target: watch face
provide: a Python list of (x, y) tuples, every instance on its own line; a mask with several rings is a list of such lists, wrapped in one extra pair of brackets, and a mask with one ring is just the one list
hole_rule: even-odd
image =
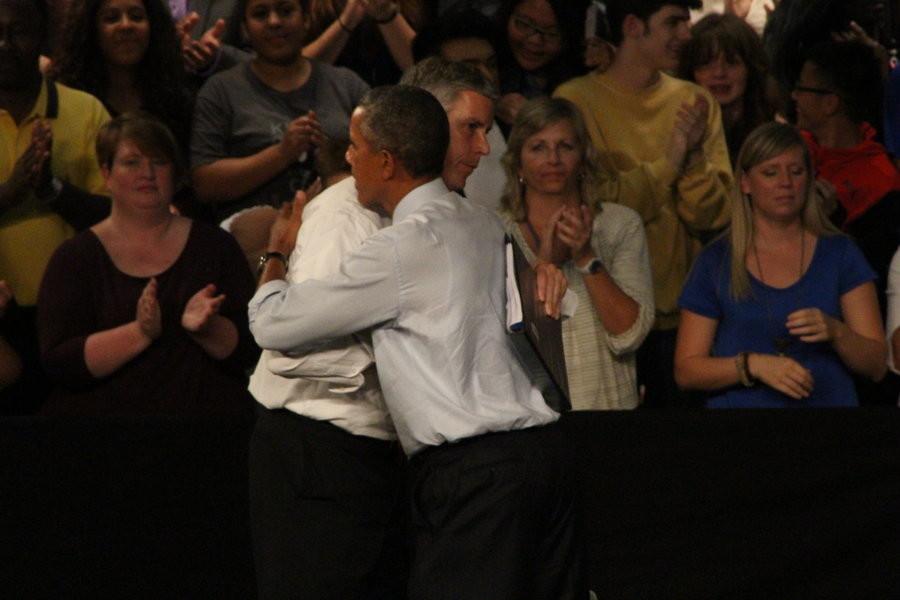
[(577, 269), (584, 274), (595, 274), (600, 271), (603, 267), (602, 261), (598, 258), (595, 257), (587, 264)]

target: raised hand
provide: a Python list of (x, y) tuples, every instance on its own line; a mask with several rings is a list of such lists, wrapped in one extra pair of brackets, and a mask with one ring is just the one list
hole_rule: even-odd
[(752, 0), (725, 0), (724, 8), (725, 12), (733, 14), (743, 20), (748, 16), (752, 4)]
[(590, 208), (583, 204), (578, 207), (567, 206), (563, 210), (556, 226), (556, 235), (560, 242), (565, 245), (573, 259), (577, 261), (592, 252), (590, 243), (592, 234), (593, 214)]
[(25, 199), (29, 190), (39, 195), (50, 182), (52, 175), (50, 168), (50, 161), (52, 141), (52, 133), (48, 123), (42, 119), (34, 122), (30, 143), (24, 152), (15, 162), (11, 173), (6, 182), (0, 185), (0, 195), (5, 206), (14, 206)]
[(748, 358), (748, 369), (752, 376), (772, 388), (794, 399), (800, 400), (809, 397), (813, 389), (814, 381), (811, 372), (792, 358), (767, 354), (752, 353)]
[(151, 341), (157, 339), (161, 334), (162, 325), (161, 320), (161, 313), (157, 295), (158, 284), (155, 278), (151, 278), (143, 290), (138, 300), (136, 312), (136, 320), (142, 333)]
[(527, 101), (524, 95), (517, 93), (507, 93), (500, 97), (496, 105), (496, 116), (502, 121), (509, 124), (513, 123), (520, 109)]
[(321, 184), (318, 180), (305, 191), (297, 191), (292, 202), (284, 202), (270, 230), (268, 250), (272, 252), (279, 252), (288, 258), (293, 251), (297, 236), (302, 225), (302, 213), (306, 205), (321, 188)]
[(45, 199), (53, 195), (51, 162), (52, 154), (52, 132), (49, 122), (43, 119), (36, 122), (32, 131), (32, 143), (35, 147), (39, 159), (30, 172), (29, 183), (38, 198)]
[(553, 213), (541, 231), (536, 232), (538, 236), (537, 242), (538, 246), (538, 251), (537, 253), (539, 260), (555, 264), (561, 264), (571, 256), (571, 252), (559, 236), (557, 232), (557, 228), (561, 220), (565, 207), (560, 207), (557, 211)]
[(890, 71), (890, 52), (880, 43), (869, 35), (859, 24), (854, 21), (850, 21), (848, 30), (843, 32), (832, 32), (832, 39), (836, 41), (858, 42), (870, 48), (878, 59), (883, 71), (885, 75)]
[(213, 284), (209, 284), (193, 295), (188, 301), (184, 309), (181, 320), (182, 327), (190, 333), (201, 333), (208, 325), (212, 317), (218, 313), (225, 299), (225, 294), (214, 295), (217, 287)]
[(187, 20), (198, 13), (192, 13), (181, 20), (183, 24), (183, 32), (181, 36), (181, 55), (184, 60), (184, 64), (187, 69), (196, 73), (209, 69), (222, 47), (222, 37), (225, 33), (225, 19), (219, 19), (196, 40), (191, 37), (191, 32), (197, 21), (192, 22)]
[(397, 5), (391, 0), (359, 0), (369, 17), (375, 21), (384, 21), (397, 12)]
[(670, 163), (678, 169), (682, 169), (689, 154), (700, 148), (706, 131), (710, 107), (709, 102), (704, 96), (698, 94), (693, 103), (684, 102), (678, 111), (669, 142), (668, 156)]
[(324, 140), (324, 134), (314, 111), (309, 111), (308, 113), (292, 121), (288, 125), (280, 143), (279, 148), (283, 156), (288, 159), (297, 159), (314, 146), (320, 146)]
[(355, 30), (358, 25), (367, 17), (367, 8), (365, 4), (362, 0), (347, 0), (340, 14), (340, 21), (343, 26), (351, 30)]

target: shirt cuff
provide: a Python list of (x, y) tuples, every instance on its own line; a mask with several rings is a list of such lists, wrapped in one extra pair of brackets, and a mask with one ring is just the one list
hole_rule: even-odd
[(259, 287), (259, 288), (251, 299), (248, 305), (248, 313), (249, 321), (252, 325), (256, 316), (266, 301), (273, 297), (282, 293), (290, 285), (284, 280), (272, 280)]

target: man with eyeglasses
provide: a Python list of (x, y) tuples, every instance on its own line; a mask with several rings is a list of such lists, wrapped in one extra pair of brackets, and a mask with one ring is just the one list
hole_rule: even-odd
[[(819, 179), (829, 182), (835, 189), (838, 205), (831, 217), (833, 221), (854, 237), (871, 265), (879, 275), (877, 289), (882, 309), (885, 305), (885, 283), (891, 259), (900, 239), (900, 174), (884, 147), (876, 140), (877, 132), (873, 125), (880, 114), (883, 87), (880, 63), (871, 48), (861, 43), (828, 41), (815, 45), (808, 50), (798, 79), (791, 94), (796, 106), (797, 124), (803, 131)], [(886, 385), (880, 388), (889, 396), (896, 397), (896, 392), (889, 392)], [(880, 392), (871, 389), (865, 396), (871, 398)]]
[[(462, 63), (477, 70), (495, 90), (499, 87), (495, 30), (491, 21), (477, 11), (469, 10), (450, 15), (419, 32), (413, 46), (414, 55), (418, 63), (431, 56), (438, 56), (445, 62)], [(506, 179), (501, 162), (507, 147), (505, 138), (493, 118), (497, 98), (495, 93), (490, 96), (489, 120), (485, 128), (485, 141), (489, 147), (488, 153), (480, 158), (475, 169), (467, 177), (464, 187), (458, 189), (469, 199), (492, 210), (498, 210)], [(451, 130), (451, 147), (455, 137), (472, 138), (463, 127)], [(423, 69), (417, 65), (405, 73), (403, 82), (412, 84), (413, 73)], [(457, 112), (449, 104), (445, 106), (449, 115)], [(427, 77), (439, 81), (444, 77), (437, 75)], [(426, 86), (427, 91), (436, 92)]]
[(677, 66), (680, 49), (690, 37), (689, 8), (700, 8), (701, 0), (607, 0), (605, 15), (610, 41), (618, 48), (612, 63), (604, 73), (596, 71), (563, 84), (555, 93), (576, 103), (584, 113), (589, 131), (607, 172), (604, 200), (619, 202), (639, 212), (645, 224), (654, 280), (656, 323), (637, 356), (639, 381), (645, 386), (644, 406), (685, 406), (691, 401), (678, 390), (673, 377), (674, 347), (679, 316), (676, 299), (702, 241), (724, 227), (728, 222), (727, 199), (733, 178), (718, 104), (705, 89), (666, 74)]

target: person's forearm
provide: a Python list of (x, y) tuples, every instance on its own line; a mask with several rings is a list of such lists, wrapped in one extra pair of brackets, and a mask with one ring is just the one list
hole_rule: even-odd
[(676, 355), (674, 366), (675, 381), (680, 388), (698, 390), (717, 390), (736, 385), (741, 382), (735, 357), (692, 357), (679, 359)]
[(302, 49), (302, 55), (325, 63), (332, 64), (336, 61), (345, 47), (350, 37), (351, 33), (348, 29), (355, 29), (355, 25), (351, 25), (345, 22), (343, 26), (337, 19), (313, 41)]
[(237, 328), (231, 320), (220, 315), (213, 315), (207, 324), (201, 332), (188, 332), (189, 336), (210, 356), (217, 360), (223, 360), (231, 355), (237, 346), (239, 339)]
[(886, 345), (880, 341), (868, 338), (856, 332), (843, 322), (838, 323), (832, 345), (844, 364), (852, 371), (876, 381), (880, 380), (884, 376), (887, 366)]
[(153, 342), (141, 329), (137, 321), (133, 321), (123, 325), (89, 335), (85, 340), (84, 353), (85, 363), (90, 374), (96, 378), (102, 378), (112, 374), (140, 354)]
[(598, 316), (605, 329), (612, 335), (619, 335), (630, 329), (638, 319), (640, 308), (639, 304), (624, 292), (619, 287), (604, 267), (598, 273), (591, 275), (582, 275), (585, 285)]
[(677, 183), (676, 207), (678, 215), (687, 227), (693, 231), (714, 231), (726, 226), (730, 218), (730, 188), (732, 184), (730, 169), (720, 165), (708, 164), (705, 159), (700, 161), (694, 154), (692, 162), (687, 165), (684, 173)]
[[(266, 262), (259, 279), (257, 289), (266, 283), (276, 280), (285, 280), (286, 276), (286, 266), (284, 262), (277, 258), (271, 258)], [(290, 252), (287, 253), (281, 252), (283, 256), (288, 257)]]
[(412, 51), (412, 44), (415, 37), (416, 33), (404, 17), (403, 14), (398, 11), (397, 15), (390, 21), (384, 24), (378, 25), (379, 29), (391, 55), (394, 61), (400, 69), (405, 71), (413, 65), (414, 61)]
[(287, 168), (291, 160), (296, 160), (297, 157), (288, 158), (283, 155), (277, 143), (253, 155), (240, 158), (226, 158), (195, 168), (192, 174), (194, 188), (201, 202), (212, 203), (227, 202), (244, 196), (272, 179)]

